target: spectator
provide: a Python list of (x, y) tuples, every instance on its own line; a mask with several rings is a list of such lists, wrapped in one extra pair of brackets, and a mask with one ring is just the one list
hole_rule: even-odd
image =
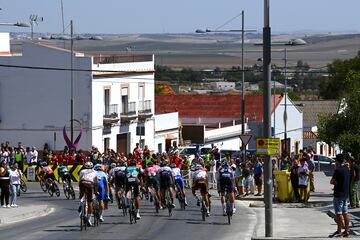
[(282, 155), (281, 156), (280, 170), (287, 170), (289, 167), (289, 159), (288, 155), (286, 151), (283, 151)]
[(332, 177), (330, 184), (334, 185), (334, 198), (333, 200), (334, 208), (337, 218), (336, 223), (337, 221), (337, 237), (342, 237), (343, 220), (345, 223), (345, 229), (344, 236), (347, 237), (350, 235), (349, 228), (350, 218), (348, 212), (348, 202), (350, 183), (350, 170), (345, 166), (344, 162), (344, 158), (343, 154), (338, 154), (336, 157), (336, 168)]
[(192, 167), (193, 166), (197, 164), (198, 164), (202, 165), (204, 168), (205, 163), (203, 159), (201, 158), (200, 154), (196, 152), (194, 155), (195, 156), (191, 163)]
[(15, 154), (15, 161), (18, 165), (19, 168), (22, 172), (23, 168), (24, 155), (23, 152), (21, 150), (21, 148), (17, 148)]
[(249, 165), (245, 163), (241, 163), (242, 170), (243, 182), (244, 189), (245, 193), (244, 196), (248, 196), (250, 191), (251, 179), (251, 173), (249, 167)]
[(15, 203), (17, 203), (17, 194), (19, 190), (21, 177), (22, 177), (22, 173), (21, 172), (18, 168), (18, 164), (16, 163), (14, 163), (11, 170), (9, 171), (10, 179), (11, 193), (12, 193), (10, 201), (11, 207), (16, 207), (19, 206)]
[(241, 166), (240, 162), (239, 160), (236, 164), (236, 168), (234, 174), (235, 180), (235, 184), (236, 188), (237, 196), (239, 196), (243, 195), (243, 182)]
[(255, 184), (257, 188), (257, 192), (259, 192), (254, 196), (261, 196), (262, 194), (262, 182), (263, 166), (261, 162), (261, 159), (257, 159), (254, 166), (254, 178)]
[(291, 164), (289, 168), (290, 174), (290, 179), (291, 183), (294, 193), (296, 200), (296, 201), (300, 202), (299, 187), (299, 183), (298, 170), (299, 164), (297, 160), (295, 159), (293, 159)]
[(35, 148), (33, 145), (32, 150), (33, 155), (32, 164), (35, 164), (36, 165), (38, 161), (38, 151), (36, 150), (36, 146)]
[(307, 190), (309, 170), (308, 167), (306, 160), (307, 160), (304, 156), (301, 160), (300, 158), (300, 163), (298, 169), (298, 173), (299, 183), (298, 181), (299, 187), (298, 185), (299, 191), (300, 201), (303, 202), (307, 202), (308, 197), (307, 194)]
[(359, 178), (360, 180), (359, 172), (359, 168), (354, 158), (352, 157), (351, 156), (350, 163), (350, 174), (351, 178), (350, 185), (350, 208), (357, 208), (359, 207), (358, 188)]
[(10, 190), (10, 176), (7, 163), (5, 160), (3, 160), (1, 161), (0, 170), (0, 181), (1, 197), (0, 195), (1, 201), (1, 206), (4, 208), (10, 208), (9, 202)]
[(30, 149), (31, 148), (27, 147), (26, 150), (25, 156), (24, 157), (27, 164), (30, 165), (32, 164), (33, 154)]
[(310, 187), (310, 191), (314, 192), (315, 191), (314, 182), (314, 176), (313, 172), (315, 171), (315, 166), (314, 155), (311, 148), (310, 148), (306, 151), (308, 151), (306, 155), (308, 167), (309, 169), (309, 173)]

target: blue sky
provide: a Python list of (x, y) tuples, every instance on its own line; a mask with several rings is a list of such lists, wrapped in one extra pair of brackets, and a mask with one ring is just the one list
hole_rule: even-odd
[[(171, 0), (63, 0), (66, 26), (71, 19), (75, 22), (75, 33), (113, 33), (117, 34), (136, 33), (191, 33), (197, 28), (215, 28), (245, 10), (245, 24), (246, 28), (262, 29), (263, 19), (263, 0), (183, 0), (177, 1)], [(298, 31), (360, 31), (359, 11), (360, 7), (360, 0), (271, 0), (271, 26), (273, 32)], [(62, 29), (61, 16), (61, 0), (0, 0), (0, 22), (28, 21), (30, 14), (37, 14), (45, 18), (34, 30), (39, 32), (60, 33)], [(241, 27), (241, 17), (228, 25), (223, 29), (232, 29)], [(23, 31), (24, 29), (2, 26), (0, 31)]]

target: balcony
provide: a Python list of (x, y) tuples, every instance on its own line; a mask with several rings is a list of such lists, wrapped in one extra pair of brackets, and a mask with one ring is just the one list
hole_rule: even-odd
[(116, 104), (113, 104), (109, 105), (105, 105), (103, 117), (103, 121), (104, 125), (109, 125), (117, 123), (120, 119), (119, 120), (118, 109), (118, 105)]
[(152, 117), (153, 113), (152, 115), (151, 104), (151, 100), (146, 100), (144, 101), (139, 101), (138, 116), (139, 120), (144, 120), (148, 118)]
[(121, 122), (130, 122), (131, 120), (135, 120), (137, 118), (136, 107), (136, 102), (132, 102), (128, 103), (123, 103), (122, 106), (121, 112), (120, 114)]

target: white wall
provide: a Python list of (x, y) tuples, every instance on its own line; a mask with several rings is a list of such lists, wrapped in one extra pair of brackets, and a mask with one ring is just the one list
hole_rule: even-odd
[(162, 143), (162, 147), (163, 153), (166, 149), (166, 138), (168, 134), (170, 134), (177, 138), (172, 141), (177, 141), (177, 144), (179, 144), (179, 123), (178, 112), (172, 112), (174, 113), (169, 113), (156, 115), (154, 116), (155, 124), (154, 148), (153, 149), (156, 154), (158, 151), (158, 144)]
[[(141, 136), (136, 136), (136, 128), (138, 124), (138, 120), (135, 120), (130, 123), (121, 123), (120, 121), (111, 128), (111, 133), (103, 135), (103, 128), (104, 98), (104, 90), (109, 87), (110, 91), (110, 104), (117, 104), (119, 116), (121, 111), (122, 104), (121, 99), (121, 89), (125, 87), (128, 88), (128, 102), (136, 102), (136, 111), (138, 111), (140, 101), (152, 100), (151, 101), (151, 105), (152, 115), (155, 111), (154, 94), (154, 73), (138, 73), (140, 74), (122, 75), (108, 77), (99, 75), (94, 77), (93, 81), (92, 90), (93, 99), (92, 104), (93, 113), (92, 116), (93, 121), (92, 124), (93, 131), (92, 136), (94, 145), (98, 147), (100, 151), (103, 151), (104, 142), (104, 138), (110, 138), (110, 148), (117, 150), (117, 134), (126, 133), (130, 132), (130, 152), (134, 148), (139, 141)], [(121, 63), (109, 64), (94, 64), (93, 68), (97, 70), (120, 71), (154, 71), (154, 61), (150, 62)], [(145, 140), (145, 145), (148, 145), (149, 149), (154, 149), (154, 117), (152, 117), (144, 123), (139, 123), (145, 125), (145, 136), (142, 136), (141, 138)], [(139, 86), (144, 86), (144, 90), (145, 92), (143, 100), (139, 100)]]
[[(63, 149), (65, 143), (62, 136), (62, 129), (65, 124), (70, 127), (70, 100), (71, 96), (70, 91), (71, 87), (70, 72), (65, 70), (71, 68), (70, 58), (70, 52), (50, 47), (46, 47), (36, 44), (28, 43), (24, 43), (22, 56), (16, 56), (0, 57), (0, 63), (18, 66), (41, 67), (58, 68), (61, 70), (28, 69), (20, 68), (9, 68), (3, 67), (0, 73), (0, 142), (8, 140), (14, 144), (20, 141), (26, 146), (34, 145), (42, 148), (45, 142), (52, 146), (54, 131), (57, 135), (56, 149)], [(74, 71), (74, 118), (81, 121), (84, 129), (84, 133), (79, 146), (81, 148), (87, 148), (91, 143), (91, 136), (89, 127), (91, 111), (89, 106), (91, 93), (91, 72), (82, 71), (78, 72)], [(91, 59), (86, 57), (74, 57), (74, 69), (91, 69)], [(74, 140), (78, 134), (76, 130)], [(68, 129), (69, 138), (70, 133)]]
[[(295, 142), (298, 141), (300, 142), (299, 146), (299, 150), (303, 148), (303, 113), (299, 111), (289, 98), (287, 98), (287, 114), (288, 118), (287, 123), (287, 137), (291, 139), (290, 147), (291, 152), (295, 151)], [(283, 118), (285, 107), (285, 98), (283, 98), (280, 103), (276, 109), (275, 114), (275, 136), (281, 138), (279, 139), (284, 139), (285, 126), (284, 125), (284, 118)], [(271, 126), (274, 127), (274, 113), (272, 113), (271, 118)]]

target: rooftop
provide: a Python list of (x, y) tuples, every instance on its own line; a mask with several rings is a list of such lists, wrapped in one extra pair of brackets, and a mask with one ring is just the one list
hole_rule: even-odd
[[(177, 95), (155, 95), (155, 110), (156, 114), (172, 112), (179, 112), (179, 118), (218, 118), (241, 119), (241, 95), (221, 95), (199, 94), (179, 94)], [(262, 122), (263, 118), (263, 95), (245, 95), (245, 116), (249, 121)], [(276, 95), (276, 106), (279, 104), (282, 98), (280, 95)], [(272, 108), (271, 111), (274, 112), (273, 101), (271, 101)]]

